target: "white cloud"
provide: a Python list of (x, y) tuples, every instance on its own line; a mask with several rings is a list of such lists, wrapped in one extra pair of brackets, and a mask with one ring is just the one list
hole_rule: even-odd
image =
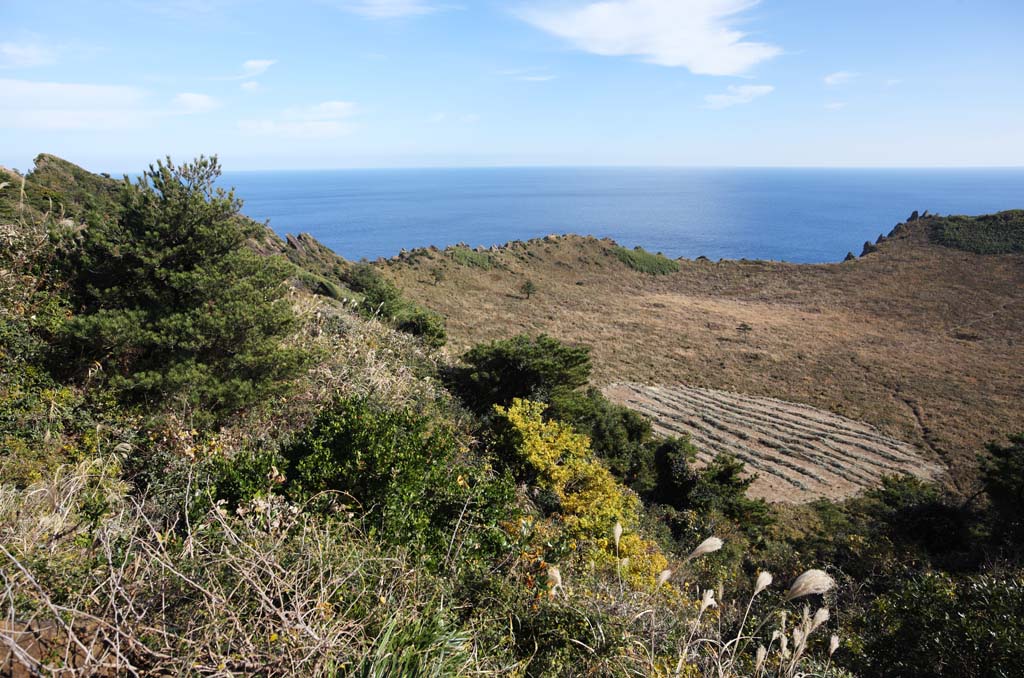
[(247, 81), (240, 84), (240, 88), (245, 91), (250, 92), (255, 92), (260, 90), (261, 86), (259, 82), (255, 81)]
[(238, 76), (238, 79), (248, 79), (256, 77), (266, 72), (270, 67), (276, 63), (276, 60), (255, 59), (253, 60), (248, 60), (243, 63), (243, 71), (242, 75)]
[(733, 18), (758, 4), (760, 0), (605, 0), (601, 2), (588, 1), (560, 7), (532, 6), (518, 13), (520, 17), (538, 28), (564, 39), (583, 51), (608, 56), (638, 56), (648, 62), (664, 66), (685, 67), (695, 74), (718, 75), (739, 75), (759, 63), (781, 54), (781, 48), (770, 44), (747, 41), (746, 34), (731, 27)]
[(727, 87), (726, 93), (713, 94), (705, 96), (705, 104), (707, 108), (718, 110), (733, 106), (751, 103), (754, 99), (772, 93), (775, 88), (769, 85), (734, 85)]
[(101, 130), (140, 126), (149, 115), (142, 106), (147, 93), (134, 87), (112, 85), (77, 84), (0, 79), (0, 110), (7, 125), (22, 129), (65, 130)]
[(34, 43), (25, 43), (3, 42), (0, 45), (0, 68), (24, 68), (48, 65), (56, 63), (58, 55), (54, 49)]
[(827, 75), (823, 80), (827, 86), (837, 86), (845, 84), (860, 75), (856, 72), (844, 71), (840, 71)]
[(831, 111), (838, 111), (843, 109), (847, 106), (847, 102), (829, 102), (824, 105), (824, 109)]
[(342, 0), (337, 3), (344, 10), (364, 16), (377, 19), (395, 18), (427, 14), (439, 10), (438, 6), (427, 0)]
[(29, 81), (25, 80), (0, 79), (0, 116), (8, 126), (18, 129), (58, 131), (105, 131), (147, 127), (166, 117), (209, 112), (220, 106), (218, 101), (207, 95), (192, 93), (179, 93), (168, 103), (153, 105), (148, 91), (128, 86)]
[(557, 76), (549, 74), (544, 72), (519, 69), (509, 69), (507, 70), (499, 71), (498, 74), (516, 80), (526, 82), (547, 82), (557, 79)]
[(181, 93), (176, 95), (173, 101), (175, 107), (178, 112), (186, 114), (203, 113), (209, 112), (220, 107), (220, 103), (215, 99), (209, 95), (193, 93)]
[(349, 133), (354, 129), (350, 120), (355, 114), (355, 103), (343, 101), (329, 101), (305, 108), (288, 108), (277, 118), (246, 120), (239, 121), (239, 130), (246, 134), (266, 136), (279, 136), (298, 139), (320, 139), (338, 137)]

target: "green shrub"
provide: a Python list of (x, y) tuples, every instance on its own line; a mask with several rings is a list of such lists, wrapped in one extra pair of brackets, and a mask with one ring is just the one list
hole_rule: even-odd
[(124, 181), (120, 196), (119, 218), (94, 218), (65, 262), (77, 312), (62, 329), (58, 343), (58, 359), (81, 374), (98, 363), (101, 376), (128, 401), (150, 406), (156, 404), (187, 409), (198, 425), (214, 425), (230, 413), (280, 391), (285, 380), (295, 374), (304, 361), (301, 352), (283, 347), (282, 340), (296, 326), (285, 283), (293, 268), (284, 259), (258, 256), (244, 245), (251, 232), (248, 222), (235, 218), (241, 205), (231, 192), (213, 188), (220, 171), (216, 159), (200, 158), (192, 164), (176, 166), (169, 160), (153, 166), (134, 184)]
[(422, 338), (427, 345), (435, 347), (443, 346), (448, 341), (443, 317), (439, 314), (422, 308), (417, 307), (400, 319), (395, 328), (399, 330)]
[(485, 270), (491, 270), (495, 265), (495, 261), (491, 254), (484, 252), (479, 252), (468, 247), (453, 247), (448, 251), (450, 256), (455, 263), (465, 266)]
[(526, 398), (546, 402), (550, 402), (552, 394), (572, 390), (586, 384), (590, 374), (589, 350), (584, 347), (571, 347), (545, 335), (532, 338), (527, 335), (519, 335), (510, 339), (477, 345), (461, 357), (465, 367), (452, 370), (448, 376), (453, 389), (470, 409), (480, 414), (490, 414), (494, 405), (508, 406), (516, 398)]
[(931, 238), (940, 244), (981, 254), (994, 254), (1018, 252), (1024, 252), (1024, 210), (1012, 210), (999, 213), (974, 217), (964, 216), (932, 217), (928, 218)]
[(631, 250), (617, 245), (614, 249), (615, 256), (631, 269), (653, 275), (662, 275), (676, 272), (680, 269), (678, 263), (660, 254), (651, 253), (638, 246)]
[(891, 592), (878, 598), (867, 615), (861, 620), (862, 648), (851, 668), (862, 678), (1009, 678), (1017, 676), (1024, 663), (1024, 580), (1019, 573), (1008, 575), (979, 575), (957, 579), (943, 573), (928, 573), (905, 580)]
[(991, 503), (994, 527), (997, 538), (1003, 540), (1019, 554), (1024, 551), (1024, 433), (1009, 437), (1009, 445), (990, 444), (988, 448), (990, 456), (983, 466), (982, 473), (982, 483)]
[(487, 554), (504, 543), (503, 533), (496, 528), (498, 520), (507, 518), (511, 500), (511, 486), (501, 479), (495, 479), (487, 466), (463, 457), (455, 433), (445, 424), (407, 410), (396, 411), (383, 408), (367, 400), (342, 400), (325, 410), (309, 428), (281, 453), (287, 462), (285, 492), (298, 499), (307, 500), (320, 493), (341, 493), (337, 500), (364, 515), (371, 532), (386, 540), (412, 547), (432, 560), (444, 560), (456, 529), (463, 549)]

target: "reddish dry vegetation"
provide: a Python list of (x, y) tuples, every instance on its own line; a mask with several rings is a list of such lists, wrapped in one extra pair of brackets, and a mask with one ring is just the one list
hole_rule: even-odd
[[(601, 387), (617, 382), (709, 388), (800, 403), (872, 425), (887, 436), (917, 446), (927, 458), (949, 469), (949, 484), (964, 493), (972, 490), (978, 457), (985, 443), (1024, 429), (1024, 255), (979, 255), (932, 244), (921, 227), (909, 226), (879, 245), (879, 251), (846, 263), (806, 265), (759, 261), (680, 261), (680, 272), (657, 277), (630, 270), (614, 256), (612, 242), (571, 236), (511, 244), (485, 256), (489, 269), (460, 263), (451, 251), (415, 251), (381, 266), (414, 300), (445, 315), (454, 350), (523, 332), (544, 334), (592, 347), (596, 380)], [(528, 278), (537, 290), (528, 300), (519, 291)]]

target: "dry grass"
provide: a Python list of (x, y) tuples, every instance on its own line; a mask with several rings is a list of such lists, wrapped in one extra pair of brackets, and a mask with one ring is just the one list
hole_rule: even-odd
[[(975, 477), (975, 456), (986, 442), (1024, 428), (1024, 258), (1020, 255), (983, 256), (930, 244), (921, 229), (909, 228), (882, 243), (879, 252), (846, 264), (804, 265), (757, 261), (680, 261), (680, 272), (655, 277), (627, 269), (615, 256), (612, 242), (574, 236), (515, 243), (490, 254), (498, 264), (489, 271), (455, 265), (443, 253), (421, 252), (385, 263), (382, 268), (411, 298), (445, 315), (453, 349), (519, 333), (546, 333), (563, 340), (592, 346), (598, 385), (622, 382), (706, 387), (803, 403), (874, 425), (888, 435), (920, 447), (949, 468), (952, 486), (968, 492)], [(516, 292), (527, 277), (536, 283), (537, 293), (528, 301)], [(430, 273), (435, 267), (445, 272), (440, 282)]]
[(728, 453), (743, 461), (749, 471), (758, 474), (749, 492), (750, 496), (774, 501), (805, 502), (821, 497), (840, 500), (879, 484), (884, 475), (911, 474), (928, 481), (940, 474), (938, 465), (925, 460), (919, 449), (884, 435), (869, 425), (807, 406), (774, 399), (685, 386), (659, 387), (634, 384), (613, 384), (605, 388), (605, 395), (614, 401), (632, 408), (650, 417), (657, 432), (668, 436), (688, 435), (698, 449), (698, 463), (709, 463), (716, 454)]

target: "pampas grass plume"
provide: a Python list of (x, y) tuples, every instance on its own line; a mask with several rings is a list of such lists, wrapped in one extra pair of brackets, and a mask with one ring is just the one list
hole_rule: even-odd
[(822, 570), (816, 569), (810, 569), (803, 573), (793, 582), (786, 596), (786, 600), (792, 600), (809, 595), (825, 593), (835, 586), (835, 582), (833, 578)]
[(770, 586), (773, 581), (773, 577), (771, 573), (767, 571), (763, 571), (758, 574), (753, 595), (755, 596)]
[(706, 539), (702, 542), (686, 557), (685, 561), (689, 561), (704, 555), (715, 552), (722, 548), (723, 542), (720, 538), (712, 536)]
[(700, 609), (700, 613), (702, 613), (707, 609), (711, 607), (718, 607), (714, 597), (715, 592), (710, 589), (704, 591)]
[(813, 618), (811, 626), (811, 631), (817, 630), (822, 625), (828, 621), (830, 617), (830, 610), (826, 607), (822, 607), (817, 610)]
[(552, 566), (548, 568), (547, 575), (547, 581), (550, 591), (551, 598), (555, 596), (557, 590), (562, 589), (562, 580), (559, 568), (556, 566)]
[(761, 644), (756, 651), (755, 669), (754, 671), (755, 675), (760, 675), (766, 659), (767, 657), (767, 649)]
[(840, 642), (839, 635), (833, 634), (830, 639), (829, 648), (829, 657), (831, 657), (839, 647)]
[(618, 551), (620, 541), (623, 531), (621, 523), (617, 521), (614, 526), (613, 531), (614, 541), (616, 549)]
[(668, 569), (664, 569), (658, 574), (656, 588), (659, 588), (668, 581), (672, 574), (672, 570)]

